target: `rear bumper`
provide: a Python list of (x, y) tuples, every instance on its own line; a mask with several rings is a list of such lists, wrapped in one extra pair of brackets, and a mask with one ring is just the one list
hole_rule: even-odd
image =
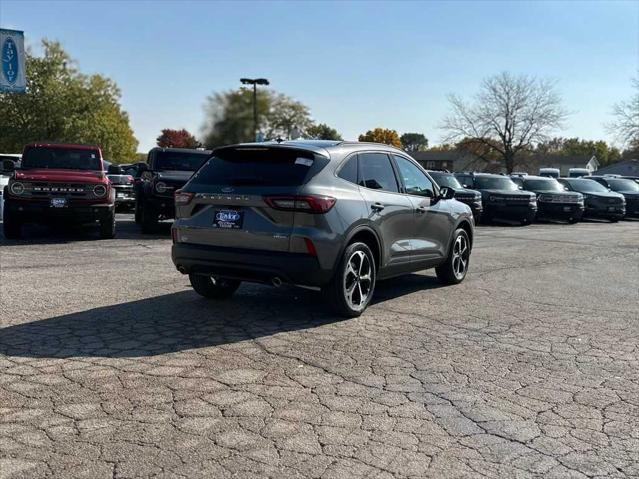
[(584, 204), (563, 203), (538, 202), (538, 211), (537, 215), (540, 217), (556, 218), (561, 219), (580, 219), (584, 213)]
[(112, 185), (115, 192), (115, 201), (116, 205), (122, 205), (126, 204), (131, 205), (135, 203), (135, 193), (133, 187), (128, 185)]
[(9, 200), (4, 202), (4, 216), (11, 214), (14, 217), (25, 223), (41, 223), (51, 221), (63, 221), (73, 223), (88, 223), (108, 218), (114, 211), (114, 204), (105, 203), (87, 204), (73, 204), (60, 208), (51, 207), (49, 201), (21, 201)]
[(280, 278), (282, 282), (304, 286), (321, 287), (330, 281), (333, 272), (321, 268), (316, 257), (307, 254), (266, 251), (258, 251), (249, 249), (218, 247), (185, 243), (175, 243), (172, 248), (172, 260), (180, 272), (187, 274), (191, 273), (204, 274), (253, 282), (270, 283), (274, 277)]

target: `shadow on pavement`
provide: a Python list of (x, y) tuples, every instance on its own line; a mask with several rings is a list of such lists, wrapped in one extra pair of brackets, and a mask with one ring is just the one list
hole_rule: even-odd
[[(89, 310), (0, 328), (0, 355), (36, 358), (101, 357), (119, 358), (151, 356), (174, 352), (220, 345), (270, 336), (278, 333), (311, 328), (343, 320), (331, 314), (320, 293), (288, 287), (276, 289), (265, 286), (243, 285), (233, 299), (225, 301), (208, 301), (191, 290)], [(409, 275), (405, 277), (378, 283), (374, 302), (384, 301), (422, 290), (441, 286), (433, 276)]]
[[(0, 234), (0, 245), (45, 244), (61, 244), (92, 240), (100, 241), (99, 235), (98, 224), (84, 224), (62, 223), (49, 225), (27, 224), (23, 226), (23, 234), (21, 240), (7, 240)], [(118, 214), (116, 216), (116, 239), (139, 239), (143, 240), (170, 239), (170, 232), (172, 221), (164, 221), (159, 223), (157, 232), (153, 234), (142, 234), (139, 226), (135, 224), (132, 214)]]

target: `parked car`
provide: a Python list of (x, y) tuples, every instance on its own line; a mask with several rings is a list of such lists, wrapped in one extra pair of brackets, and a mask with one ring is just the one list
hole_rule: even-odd
[(626, 203), (626, 216), (631, 217), (639, 217), (639, 184), (633, 180), (619, 177), (595, 176), (591, 176), (587, 178), (595, 181), (612, 191), (619, 193), (623, 195)]
[(591, 171), (589, 169), (585, 168), (569, 168), (568, 173), (568, 177), (573, 178), (577, 178), (590, 176), (591, 175)]
[[(125, 174), (121, 165), (113, 164), (107, 161), (104, 161), (104, 167), (108, 177), (115, 192), (115, 204), (116, 210), (129, 210), (135, 207), (135, 199), (134, 180), (133, 176), (129, 174)], [(107, 172), (111, 170), (111, 174)]]
[(210, 150), (163, 148), (156, 147), (149, 151), (147, 163), (138, 163), (139, 181), (134, 182), (136, 199), (135, 206), (135, 221), (140, 224), (143, 233), (151, 233), (156, 231), (160, 220), (175, 218), (175, 208), (173, 198), (175, 191), (181, 188), (212, 154)]
[(496, 218), (517, 221), (523, 224), (530, 224), (534, 219), (537, 212), (537, 202), (535, 193), (524, 191), (507, 176), (483, 173), (463, 173), (455, 175), (462, 180), (464, 187), (480, 191), (482, 198), (483, 210), (482, 217), (487, 221), (491, 221)]
[(566, 187), (553, 178), (526, 175), (525, 177), (513, 178), (513, 181), (520, 185), (526, 191), (531, 191), (537, 195), (537, 218), (541, 218), (565, 220), (572, 224), (578, 222), (582, 217), (584, 213), (584, 196), (580, 193), (567, 191)]
[(573, 191), (581, 193), (584, 197), (584, 202), (585, 206), (584, 217), (599, 218), (607, 219), (613, 222), (618, 221), (624, 217), (626, 212), (624, 196), (618, 193), (612, 192), (597, 182), (590, 179), (578, 178), (560, 178), (558, 181), (567, 187), (569, 191)]
[(20, 160), (21, 155), (11, 154), (0, 154), (0, 221), (3, 217), (4, 205), (4, 188), (8, 185), (10, 177), (11, 177), (16, 167), (16, 165)]
[(175, 196), (177, 217), (172, 229), (172, 258), (179, 272), (187, 274), (195, 291), (208, 298), (230, 297), (242, 281), (271, 283), (276, 286), (285, 283), (322, 290), (330, 303), (341, 316), (352, 317), (360, 315), (370, 303), (377, 280), (435, 267), (438, 279), (446, 284), (460, 283), (467, 275), (473, 238), (474, 223), (470, 207), (454, 199), (454, 191), (448, 187), (439, 188), (419, 164), (403, 151), (382, 144), (332, 141), (287, 141), (236, 145), (215, 149), (212, 157)]
[(108, 179), (104, 173), (102, 154), (99, 147), (90, 145), (56, 144), (30, 144), (25, 147), (20, 168), (15, 170), (5, 190), (5, 208), (3, 226), (5, 238), (16, 239), (21, 236), (23, 223), (53, 223), (62, 222), (87, 223), (100, 222), (100, 238), (112, 238), (115, 234), (114, 192)]
[(476, 225), (480, 222), (481, 216), (483, 209), (481, 192), (465, 188), (461, 184), (456, 177), (452, 173), (428, 170), (429, 175), (433, 178), (439, 187), (447, 187), (453, 189), (455, 192), (455, 199), (468, 205), (471, 209)]
[(540, 168), (539, 171), (539, 176), (546, 177), (556, 178), (556, 179), (560, 177), (560, 170), (557, 168)]

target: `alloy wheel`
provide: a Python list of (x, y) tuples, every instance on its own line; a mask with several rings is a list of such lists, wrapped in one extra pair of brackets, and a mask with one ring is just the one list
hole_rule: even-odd
[(346, 263), (346, 270), (344, 276), (343, 286), (345, 299), (352, 310), (358, 311), (363, 310), (367, 304), (372, 289), (374, 272), (370, 259), (363, 251), (354, 251)]
[(463, 278), (465, 276), (468, 265), (470, 252), (468, 242), (465, 236), (459, 235), (456, 239), (453, 248), (452, 261), (453, 273), (458, 280)]

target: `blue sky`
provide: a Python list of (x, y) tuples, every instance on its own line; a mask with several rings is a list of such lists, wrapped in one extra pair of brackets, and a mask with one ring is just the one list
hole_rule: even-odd
[(444, 135), (437, 127), (448, 110), (446, 94), (473, 95), (482, 78), (505, 70), (556, 79), (567, 109), (572, 113), (561, 136), (577, 136), (592, 139), (611, 139), (604, 126), (614, 102), (631, 97), (631, 80), (639, 72), (639, 2), (455, 2), (259, 2), (85, 1), (81, 2), (0, 0), (0, 27), (24, 30), (28, 45), (36, 46), (41, 38), (59, 39), (85, 72), (100, 72), (113, 78), (122, 90), (122, 104), (128, 113), (142, 152), (150, 148), (161, 128), (186, 128), (199, 135), (204, 118), (203, 104), (209, 93), (238, 87), (240, 76), (261, 76), (269, 79), (273, 88), (308, 104), (315, 119), (337, 128), (348, 140), (377, 125), (405, 132), (423, 132), (435, 145)]

